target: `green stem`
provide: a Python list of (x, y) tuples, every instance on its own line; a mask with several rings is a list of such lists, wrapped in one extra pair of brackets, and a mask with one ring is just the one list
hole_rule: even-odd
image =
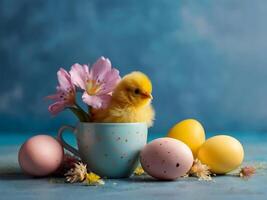
[(90, 121), (90, 117), (76, 102), (75, 107), (69, 107), (69, 108), (76, 116), (79, 120), (81, 122), (88, 122)]
[(76, 105), (79, 110), (80, 110), (87, 120), (88, 122), (91, 121), (91, 115), (89, 111), (88, 113), (83, 110), (77, 103)]

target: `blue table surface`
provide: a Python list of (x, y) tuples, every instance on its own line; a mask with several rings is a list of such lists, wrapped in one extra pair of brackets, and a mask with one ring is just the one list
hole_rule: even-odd
[[(245, 159), (244, 164), (261, 165), (263, 169), (258, 169), (256, 174), (250, 180), (245, 180), (230, 175), (214, 177), (213, 181), (209, 182), (198, 181), (196, 178), (183, 178), (170, 182), (157, 181), (148, 176), (133, 177), (126, 179), (115, 179), (105, 180), (105, 186), (85, 186), (78, 184), (68, 184), (64, 183), (63, 179), (47, 178), (32, 178), (25, 175), (20, 171), (17, 161), (17, 153), (20, 145), (33, 134), (0, 133), (0, 199), (6, 200), (11, 199), (41, 199), (66, 199), (64, 200), (73, 199), (96, 199), (100, 200), (109, 199), (125, 199), (129, 200), (134, 199), (162, 199), (166, 200), (171, 199), (182, 199), (180, 200), (192, 199), (267, 199), (267, 171), (266, 167), (267, 163), (267, 133), (251, 132), (230, 132), (230, 134), (240, 140), (244, 147), (245, 151)], [(70, 143), (75, 143), (71, 135), (65, 136)], [(151, 134), (149, 140), (160, 136)], [(212, 133), (207, 136), (214, 135)]]

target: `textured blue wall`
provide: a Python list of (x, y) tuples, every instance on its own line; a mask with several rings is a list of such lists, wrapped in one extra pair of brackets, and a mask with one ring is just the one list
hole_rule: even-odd
[(267, 12), (267, 1), (261, 1), (239, 0), (211, 1), (146, 0), (142, 1), (134, 0), (79, 0), (49, 0), (45, 1), (33, 0), (0, 0), (0, 130), (20, 131), (31, 130), (55, 130), (62, 124), (74, 124), (76, 119), (66, 111), (55, 118), (51, 118), (47, 110), (48, 103), (44, 101), (43, 97), (54, 92), (56, 82), (56, 72), (60, 66), (68, 68), (74, 62), (85, 63), (92, 62), (102, 55), (110, 58), (115, 66), (120, 69), (122, 75), (134, 70), (144, 71), (152, 78), (154, 89), (154, 103), (157, 114), (157, 119), (152, 131), (160, 133), (167, 131), (176, 121), (191, 117), (199, 119), (205, 126), (208, 131), (239, 130), (267, 130), (267, 61), (266, 57), (267, 41), (267, 28), (266, 24)]

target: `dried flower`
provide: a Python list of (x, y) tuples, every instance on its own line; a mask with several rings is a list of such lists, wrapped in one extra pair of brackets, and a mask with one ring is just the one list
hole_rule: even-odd
[(239, 175), (242, 179), (243, 178), (247, 179), (254, 175), (256, 171), (255, 167), (251, 166), (244, 166), (246, 167), (242, 167), (239, 173)]
[(76, 182), (80, 182), (84, 181), (86, 177), (87, 171), (86, 165), (82, 164), (84, 163), (79, 162), (77, 163), (75, 163), (73, 168), (68, 171), (65, 175), (66, 177), (66, 181), (72, 183)]
[(186, 174), (180, 177), (183, 178), (188, 178), (189, 176), (188, 172), (187, 174)]
[(89, 185), (104, 185), (105, 183), (101, 178), (101, 177), (96, 174), (92, 172), (86, 174), (86, 178), (85, 180), (88, 186)]
[(141, 167), (143, 166), (139, 166), (135, 169), (134, 174), (138, 176), (139, 176), (144, 174), (145, 172), (143, 168)]
[(194, 176), (199, 178), (199, 180), (203, 180), (208, 181), (212, 180), (211, 175), (210, 168), (206, 165), (201, 163), (201, 161), (197, 159), (195, 159), (193, 163), (193, 165), (190, 170), (189, 173), (189, 175)]
[(265, 162), (261, 162), (253, 164), (255, 168), (257, 171), (261, 171), (264, 170), (264, 172), (267, 168), (267, 163)]

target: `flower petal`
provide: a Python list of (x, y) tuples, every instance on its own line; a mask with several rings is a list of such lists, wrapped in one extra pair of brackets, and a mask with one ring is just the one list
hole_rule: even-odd
[(99, 58), (96, 62), (97, 63), (94, 63), (91, 70), (92, 72), (93, 79), (99, 82), (102, 82), (104, 80), (105, 76), (106, 73), (111, 70), (111, 63), (109, 59), (102, 56), (102, 57)]
[(89, 69), (89, 66), (85, 64), (84, 63), (83, 68), (86, 74), (86, 80), (91, 80), (92, 79), (92, 75)]
[(62, 101), (58, 101), (60, 102), (57, 102), (53, 104), (48, 107), (49, 112), (53, 115), (56, 115), (60, 112), (65, 108), (65, 103)]
[(57, 72), (58, 80), (59, 84), (62, 89), (65, 90), (68, 88), (72, 87), (70, 76), (66, 70), (62, 68), (59, 68), (61, 69)]
[(96, 96), (92, 96), (88, 95), (85, 91), (84, 94), (82, 96), (83, 101), (90, 106), (92, 106), (94, 108), (99, 108), (101, 107), (101, 103)]
[(111, 95), (107, 94), (103, 95), (99, 95), (98, 97), (102, 100), (101, 105), (102, 103), (101, 108), (103, 109), (107, 108), (109, 104), (111, 99)]
[(102, 108), (106, 108), (110, 100), (111, 96), (109, 95), (99, 95), (91, 96), (89, 95), (85, 92), (82, 96), (83, 101), (87, 104), (93, 107), (94, 108), (98, 109)]
[(117, 84), (121, 79), (121, 77), (119, 75), (119, 71), (116, 69), (114, 68), (111, 70), (107, 73), (106, 73), (104, 82), (103, 83), (101, 86), (102, 89), (101, 90), (99, 93), (99, 95), (105, 94), (109, 93), (113, 91)]
[(51, 95), (44, 97), (47, 99), (55, 100), (59, 100), (60, 98), (60, 97), (59, 93)]
[(79, 64), (75, 63), (77, 64), (75, 64), (71, 67), (70, 74), (72, 82), (78, 87), (82, 88), (84, 91), (86, 88), (86, 71), (84, 67)]

